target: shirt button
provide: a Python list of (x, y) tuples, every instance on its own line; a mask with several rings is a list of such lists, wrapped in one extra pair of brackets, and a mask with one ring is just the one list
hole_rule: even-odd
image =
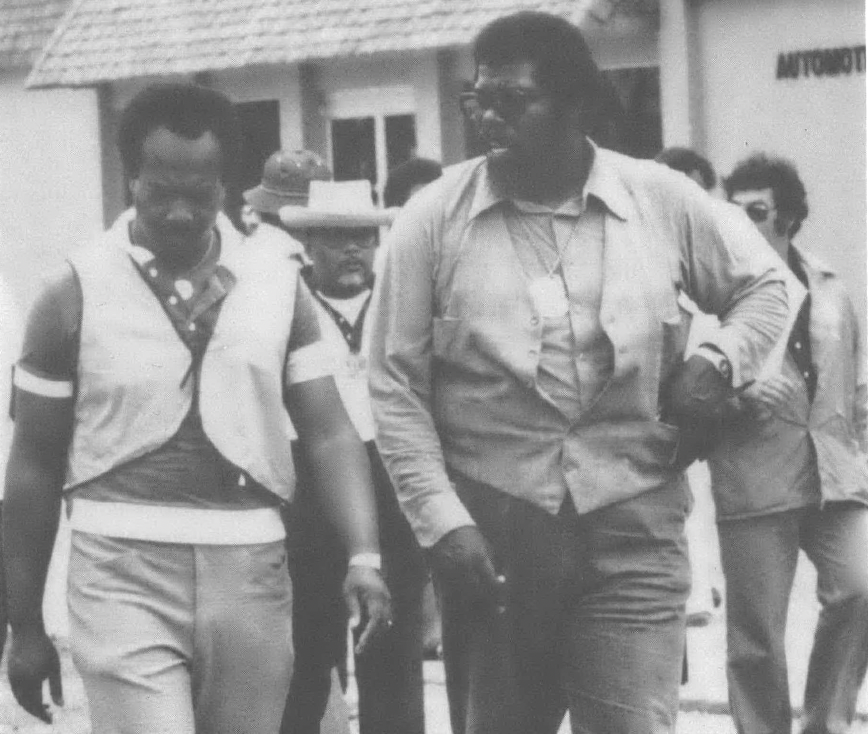
[(797, 341), (796, 343), (795, 341), (794, 347), (797, 349), (801, 349), (802, 347), (801, 342)]
[(537, 351), (534, 347), (528, 351), (528, 355), (532, 358), (535, 358), (537, 355)]
[(175, 296), (173, 295), (168, 298), (168, 303), (171, 305), (177, 305), (179, 299)]
[(540, 320), (538, 316), (532, 316), (530, 322), (531, 320), (531, 324), (535, 326), (539, 324)]
[(528, 379), (525, 384), (529, 388), (533, 388), (535, 384), (535, 383), (534, 379)]
[(195, 332), (197, 327), (195, 323), (190, 323), (187, 327), (188, 331), (193, 332)]

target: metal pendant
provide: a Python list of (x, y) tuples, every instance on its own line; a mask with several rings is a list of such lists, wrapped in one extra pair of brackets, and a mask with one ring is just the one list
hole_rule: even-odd
[(569, 304), (563, 280), (557, 275), (534, 278), (529, 284), (529, 291), (538, 312), (544, 318), (551, 319), (560, 318), (566, 315), (569, 309)]

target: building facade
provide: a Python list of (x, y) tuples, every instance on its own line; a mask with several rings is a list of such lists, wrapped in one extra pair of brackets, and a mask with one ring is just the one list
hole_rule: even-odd
[[(92, 95), (99, 137), (84, 123), (78, 147), (69, 149), (91, 182), (97, 165), (103, 222), (108, 222), (127, 204), (126, 186), (113, 142), (119, 111), (137, 90), (154, 79), (191, 78), (227, 92), (238, 101), (248, 146), (239, 190), (256, 182), (263, 161), (273, 149), (307, 147), (325, 155), (338, 178), (369, 177), (380, 192), (388, 169), (413, 153), (453, 163), (476, 152), (455, 100), (474, 74), (468, 45), (476, 31), (491, 18), (525, 7), (560, 13), (583, 26), (597, 60), (612, 81), (626, 109), (631, 152), (651, 157), (661, 145), (690, 145), (708, 157), (723, 176), (747, 153), (763, 151), (793, 159), (807, 186), (811, 213), (797, 241), (844, 274), (864, 323), (866, 280), (865, 7), (859, 0), (503, 0), (478, 5), (447, 0), (359, 0), (218, 0), (207, 4), (169, 0), (81, 0), (73, 5), (47, 44), (28, 80), (35, 98), (45, 87), (79, 88), (70, 94)], [(66, 217), (70, 212), (61, 195), (55, 203)]]

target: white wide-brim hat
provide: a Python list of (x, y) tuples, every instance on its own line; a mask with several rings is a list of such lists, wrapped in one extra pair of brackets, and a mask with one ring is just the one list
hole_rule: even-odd
[(289, 205), (280, 208), (279, 215), (284, 225), (291, 229), (332, 228), (355, 228), (378, 227), (391, 224), (398, 208), (380, 209), (374, 205), (371, 195), (371, 184), (367, 179), (350, 181), (311, 181), (307, 206)]

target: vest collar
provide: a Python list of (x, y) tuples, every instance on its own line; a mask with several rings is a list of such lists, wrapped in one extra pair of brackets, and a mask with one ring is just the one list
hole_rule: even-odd
[[(117, 246), (125, 251), (141, 266), (145, 266), (154, 259), (154, 254), (146, 248), (131, 243), (129, 236), (129, 226), (135, 217), (135, 208), (129, 208), (122, 213), (107, 233), (109, 240), (109, 244)], [(235, 228), (227, 216), (221, 212), (217, 216), (216, 227), (220, 236), (221, 251), (218, 263), (235, 275), (242, 258), (242, 236)]]

